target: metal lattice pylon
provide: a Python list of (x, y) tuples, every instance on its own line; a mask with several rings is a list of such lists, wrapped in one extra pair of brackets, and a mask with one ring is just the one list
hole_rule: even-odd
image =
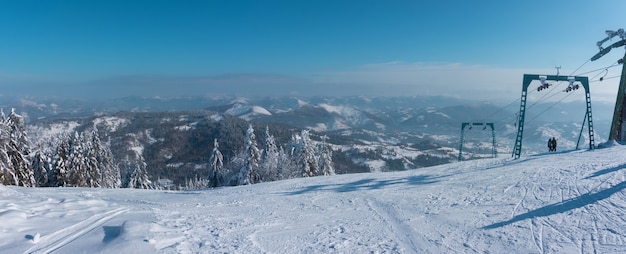
[(531, 82), (535, 80), (538, 80), (543, 82), (547, 80), (554, 81), (559, 81), (580, 82), (585, 90), (586, 106), (586, 115), (588, 124), (589, 136), (589, 149), (594, 149), (595, 147), (594, 134), (592, 116), (591, 103), (588, 77), (582, 76), (569, 76), (547, 75), (524, 74), (522, 87), (522, 91), (518, 124), (518, 130), (512, 156), (516, 159), (520, 158), (521, 153), (523, 137), (524, 124), (526, 107), (527, 93), (528, 88)]
[[(626, 141), (626, 101), (624, 98), (626, 94), (626, 65), (624, 65), (622, 69), (621, 77), (616, 100), (612, 122), (609, 134), (609, 140), (624, 142)], [(600, 51), (589, 60), (593, 61), (597, 60), (608, 53), (614, 48), (619, 48), (626, 45), (626, 33), (624, 29), (618, 29), (616, 30), (608, 30), (604, 33), (608, 36), (596, 43)], [(619, 37), (622, 39), (606, 47), (601, 45), (615, 37)], [(617, 61), (619, 64), (623, 64), (626, 59), (626, 53), (623, 58)]]
[(485, 129), (487, 126), (491, 128), (492, 136), (492, 157), (495, 158), (497, 157), (496, 143), (495, 134), (495, 130), (494, 123), (473, 123), (463, 122), (462, 124), (460, 141), (459, 154), (458, 160), (462, 162), (462, 154), (464, 139), (464, 135), (465, 127), (470, 126), (470, 128), (473, 126), (484, 126)]

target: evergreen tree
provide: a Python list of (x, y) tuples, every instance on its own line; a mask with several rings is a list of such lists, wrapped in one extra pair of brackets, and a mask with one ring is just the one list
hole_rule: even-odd
[(130, 159), (128, 155), (127, 155), (123, 163), (123, 168), (121, 176), (122, 184), (122, 188), (133, 188), (131, 185), (131, 177), (133, 173), (135, 170), (133, 164)]
[(310, 138), (309, 130), (302, 130), (300, 135), (295, 135), (292, 142), (294, 143), (292, 150), (297, 165), (300, 167), (302, 176), (306, 177), (319, 176), (318, 160), (316, 151), (313, 142)]
[(214, 139), (214, 145), (212, 153), (210, 159), (210, 166), (208, 183), (208, 187), (216, 187), (224, 185), (223, 181), (224, 173), (222, 170), (223, 166), (223, 156), (219, 149), (219, 145), (217, 139)]
[(84, 162), (86, 169), (86, 186), (94, 188), (101, 187), (101, 183), (102, 177), (100, 170), (97, 156), (96, 145), (93, 144), (91, 140), (87, 142), (85, 139), (84, 148)]
[(110, 146), (110, 140), (105, 143), (100, 143), (100, 150), (98, 153), (98, 158), (99, 166), (101, 170), (102, 179), (101, 181), (102, 187), (109, 188), (121, 188), (121, 174), (118, 165), (114, 162), (114, 158), (111, 151)]
[(85, 162), (87, 170), (87, 185), (90, 187), (102, 187), (103, 177), (102, 171), (101, 156), (102, 145), (95, 125), (89, 137), (89, 141), (85, 141)]
[(52, 178), (49, 176), (50, 186), (56, 187), (67, 186), (68, 184), (68, 172), (70, 165), (69, 159), (71, 146), (70, 141), (70, 137), (63, 135), (59, 138), (60, 142), (57, 148), (54, 161)]
[(9, 139), (9, 143), (6, 147), (6, 151), (15, 175), (15, 185), (27, 187), (33, 187), (36, 185), (32, 168), (30, 162), (30, 146), (23, 118), (20, 115), (16, 114), (14, 108), (6, 121), (10, 131)]
[(248, 130), (247, 128), (244, 144), (244, 165), (240, 171), (239, 185), (254, 184), (260, 182), (260, 178), (258, 170), (260, 158), (260, 152), (257, 146), (256, 138), (254, 132), (252, 125), (249, 125)]
[(200, 178), (198, 178), (197, 176), (194, 178), (188, 179), (187, 183), (185, 187), (186, 190), (194, 190), (201, 189), (208, 185), (208, 181), (206, 179)]
[(326, 140), (329, 138), (325, 135), (321, 137), (323, 142), (322, 143), (320, 149), (317, 150), (321, 151), (321, 153), (319, 157), (320, 159), (319, 165), (321, 173), (321, 174), (326, 176), (329, 175), (335, 175), (335, 172), (332, 159), (332, 150), (328, 144), (327, 145)]
[(300, 176), (295, 172), (299, 172), (293, 158), (289, 153), (285, 151), (283, 147), (281, 146), (278, 151), (277, 158), (277, 168), (276, 166), (277, 171), (275, 173), (277, 177), (277, 180), (288, 179)]
[(280, 180), (281, 178), (279, 170), (279, 152), (274, 136), (269, 133), (269, 127), (266, 127), (265, 136), (265, 141), (260, 167), (261, 174), (261, 178), (265, 180), (270, 181)]
[(89, 178), (89, 171), (84, 154), (83, 147), (83, 136), (78, 134), (79, 133), (75, 131), (73, 139), (71, 143), (71, 149), (69, 157), (69, 165), (68, 178), (70, 186), (79, 187), (89, 187), (88, 183), (90, 179)]
[(0, 182), (4, 185), (17, 185), (17, 178), (10, 158), (9, 157), (8, 153), (11, 136), (10, 133), (11, 133), (9, 125), (7, 124), (4, 112), (0, 109), (0, 165)]
[(49, 177), (52, 175), (51, 168), (51, 162), (49, 156), (39, 148), (32, 159), (31, 165), (32, 165), (34, 175), (36, 183), (36, 186), (43, 187), (50, 187), (50, 181)]
[(127, 172), (130, 172), (129, 182), (127, 183), (128, 188), (147, 189), (152, 189), (152, 185), (149, 179), (147, 171), (147, 165), (142, 155), (136, 152), (135, 153), (135, 161), (129, 161), (128, 158), (126, 163), (127, 167)]

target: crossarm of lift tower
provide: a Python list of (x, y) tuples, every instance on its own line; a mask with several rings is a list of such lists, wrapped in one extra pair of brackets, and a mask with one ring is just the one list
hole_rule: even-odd
[[(623, 29), (619, 29), (616, 31), (608, 30), (606, 31), (607, 37), (597, 42), (597, 45), (600, 51), (595, 55), (591, 58), (591, 62), (597, 60), (611, 51), (612, 48), (617, 48), (626, 45), (626, 34)], [(621, 39), (620, 41), (616, 42), (609, 46), (605, 48), (601, 47), (603, 46), (601, 45), (610, 40), (618, 35)], [(620, 59), (622, 64), (624, 59)]]
[[(623, 66), (614, 111), (613, 118), (609, 135), (609, 140), (612, 140), (620, 142), (624, 142), (626, 137), (626, 130), (623, 128), (626, 127), (624, 112), (626, 112), (626, 100), (624, 100), (626, 88), (626, 66)], [(606, 31), (607, 37), (597, 42), (600, 51), (590, 59), (594, 61), (600, 58), (609, 52), (613, 48), (617, 48), (626, 45), (626, 34), (623, 29), (619, 29), (616, 31), (608, 30)], [(605, 48), (602, 47), (602, 44), (617, 36), (618, 36), (622, 39)], [(626, 59), (626, 54), (622, 58), (618, 60), (618, 64), (623, 64)]]

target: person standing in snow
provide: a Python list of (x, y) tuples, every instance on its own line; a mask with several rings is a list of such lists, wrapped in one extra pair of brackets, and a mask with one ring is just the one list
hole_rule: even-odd
[(548, 146), (549, 152), (552, 152), (553, 151), (553, 147), (552, 138), (549, 138), (547, 146)]
[(552, 140), (552, 148), (553, 152), (556, 152), (557, 145), (557, 141), (555, 137), (553, 137)]

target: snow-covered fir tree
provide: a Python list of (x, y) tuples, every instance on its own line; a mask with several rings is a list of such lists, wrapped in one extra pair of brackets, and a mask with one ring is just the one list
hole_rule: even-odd
[(89, 187), (88, 182), (90, 181), (89, 176), (89, 169), (84, 155), (83, 147), (84, 145), (83, 136), (75, 132), (71, 144), (71, 149), (70, 154), (68, 159), (70, 163), (68, 164), (70, 165), (68, 173), (68, 185), (76, 187)]
[(289, 153), (285, 151), (285, 149), (281, 146), (278, 151), (277, 160), (277, 170), (276, 175), (277, 173), (278, 180), (295, 178), (300, 176), (299, 171), (297, 165), (295, 161)]
[(291, 149), (295, 160), (297, 164), (301, 171), (301, 176), (306, 177), (319, 176), (318, 158), (315, 146), (310, 138), (310, 134), (309, 130), (302, 130), (300, 135), (294, 135), (292, 139), (293, 144)]
[(259, 183), (261, 179), (258, 170), (260, 158), (260, 152), (257, 146), (256, 138), (254, 132), (252, 125), (249, 126), (246, 132), (244, 143), (244, 165), (240, 171), (239, 181), (239, 185), (243, 185)]
[(17, 177), (16, 177), (11, 160), (10, 159), (8, 153), (11, 136), (10, 134), (11, 132), (10, 128), (6, 121), (5, 113), (0, 109), (0, 183), (4, 185), (15, 185)]
[(30, 162), (30, 157), (31, 153), (30, 148), (30, 143), (27, 135), (23, 117), (17, 114), (14, 109), (13, 109), (10, 115), (5, 121), (9, 128), (9, 142), (8, 146), (5, 146), (8, 157), (12, 165), (13, 171), (15, 175), (15, 185), (27, 187), (33, 187), (36, 185), (32, 168)]
[(260, 165), (260, 174), (262, 179), (266, 181), (273, 181), (282, 179), (282, 178), (279, 166), (279, 150), (276, 144), (275, 137), (269, 133), (269, 127), (266, 126), (265, 135), (265, 139), (264, 148), (262, 153), (262, 157)]
[(70, 165), (69, 157), (71, 150), (70, 139), (67, 135), (63, 135), (59, 138), (60, 142), (57, 147), (56, 152), (54, 159), (53, 167), (51, 177), (49, 177), (50, 187), (57, 187), (66, 186), (68, 183), (68, 172)]
[(129, 159), (127, 156), (125, 164), (127, 166), (125, 171), (129, 173), (128, 182), (126, 185), (127, 188), (148, 189), (152, 189), (152, 184), (149, 178), (147, 171), (147, 165), (142, 155), (136, 152), (135, 153), (134, 159)]
[(223, 160), (223, 156), (219, 149), (219, 144), (217, 140), (218, 139), (214, 139), (214, 143), (213, 148), (209, 162), (210, 164), (208, 184), (207, 187), (215, 187), (222, 186), (224, 183)]
[(87, 187), (101, 187), (102, 175), (98, 155), (100, 148), (99, 139), (94, 140), (93, 131), (89, 139), (85, 138), (84, 143), (84, 155), (85, 163), (87, 170)]
[(320, 144), (320, 148), (318, 150), (320, 151), (319, 160), (320, 158), (319, 164), (320, 170), (322, 175), (328, 176), (329, 175), (335, 175), (335, 172), (332, 159), (332, 150), (330, 147), (326, 142), (328, 138), (328, 137), (324, 135), (324, 136), (321, 137), (322, 141), (322, 144)]
[(96, 136), (100, 145), (99, 146), (100, 151), (97, 151), (97, 155), (99, 166), (101, 173), (102, 177), (101, 182), (102, 187), (107, 188), (121, 188), (121, 174), (120, 170), (118, 166), (115, 162), (113, 155), (110, 148), (110, 140), (106, 142), (102, 143), (97, 135)]
[(199, 178), (197, 175), (195, 178), (191, 178), (187, 180), (187, 183), (184, 189), (189, 190), (196, 190), (205, 188), (208, 184), (208, 180), (203, 178)]
[(38, 149), (32, 159), (31, 162), (36, 183), (36, 186), (42, 187), (46, 187), (50, 186), (50, 181), (49, 177), (53, 175), (51, 170), (52, 168), (50, 156), (40, 149)]

